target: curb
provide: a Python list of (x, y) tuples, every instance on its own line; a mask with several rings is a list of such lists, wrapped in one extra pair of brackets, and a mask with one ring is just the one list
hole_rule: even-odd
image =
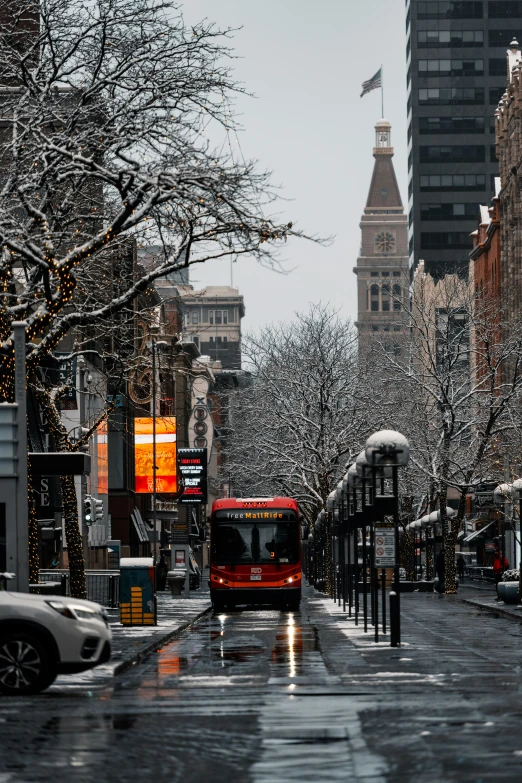
[(500, 607), (496, 607), (483, 604), (477, 601), (474, 601), (470, 599), (461, 599), (461, 602), (468, 605), (485, 612), (508, 619), (515, 622), (522, 623), (522, 615), (516, 615)]
[(206, 614), (212, 612), (212, 606), (210, 606), (198, 614), (174, 629), (167, 632), (162, 636), (157, 637), (145, 647), (119, 663), (114, 669), (112, 675), (115, 677), (123, 673), (133, 666), (141, 662), (147, 657), (156, 651), (160, 647), (175, 638)]

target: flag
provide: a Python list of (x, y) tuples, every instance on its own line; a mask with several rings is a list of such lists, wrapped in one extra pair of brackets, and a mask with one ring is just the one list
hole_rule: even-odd
[(379, 69), (377, 73), (369, 80), (365, 81), (362, 85), (363, 91), (360, 97), (362, 97), (366, 94), (373, 90), (381, 87), (382, 85), (381, 69)]

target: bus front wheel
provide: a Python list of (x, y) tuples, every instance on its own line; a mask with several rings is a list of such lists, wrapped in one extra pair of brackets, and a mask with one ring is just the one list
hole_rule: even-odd
[(216, 612), (222, 612), (224, 609), (226, 605), (225, 601), (220, 597), (213, 596), (211, 599), (212, 607), (213, 611)]

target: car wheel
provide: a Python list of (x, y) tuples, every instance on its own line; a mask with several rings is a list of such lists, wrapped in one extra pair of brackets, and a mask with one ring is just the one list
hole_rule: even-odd
[(0, 692), (10, 695), (22, 695), (39, 693), (49, 687), (56, 678), (56, 669), (55, 662), (47, 649), (38, 638), (27, 632), (19, 631), (15, 631), (6, 633), (0, 642)]

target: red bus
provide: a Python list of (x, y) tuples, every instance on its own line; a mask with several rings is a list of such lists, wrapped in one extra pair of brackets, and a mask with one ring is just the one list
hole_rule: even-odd
[(290, 498), (278, 497), (274, 498), (231, 498), (218, 500), (213, 503), (211, 515), (210, 546), (210, 591), (212, 604), (215, 611), (240, 604), (271, 604), (297, 611), (301, 598), (301, 534), (299, 510), (296, 501)]

